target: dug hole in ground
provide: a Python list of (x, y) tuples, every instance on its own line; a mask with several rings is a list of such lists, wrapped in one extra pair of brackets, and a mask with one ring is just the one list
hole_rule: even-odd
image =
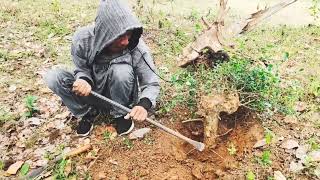
[[(207, 148), (202, 152), (198, 151), (191, 145), (162, 131), (155, 130), (142, 140), (134, 142), (132, 149), (125, 149), (121, 146), (111, 145), (106, 148), (101, 149), (98, 159), (91, 169), (94, 179), (100, 179), (104, 177), (117, 177), (123, 179), (133, 179), (137, 178), (154, 179), (210, 179), (221, 178), (226, 179), (243, 178), (243, 174), (236, 175), (229, 175), (228, 170), (239, 168), (240, 163), (244, 157), (250, 156), (254, 144), (259, 140), (263, 138), (264, 130), (260, 124), (255, 114), (249, 110), (243, 107), (239, 107), (239, 98), (234, 95), (218, 95), (207, 97), (203, 97), (201, 101), (201, 107), (207, 107), (198, 112), (204, 117), (202, 120), (184, 121), (186, 110), (176, 108), (175, 111), (181, 119), (176, 119), (174, 123), (165, 123), (170, 127), (195, 140), (205, 142)], [(160, 122), (167, 122), (167, 118), (162, 118)], [(97, 137), (103, 139), (97, 130)], [(229, 148), (233, 147), (235, 152)]]

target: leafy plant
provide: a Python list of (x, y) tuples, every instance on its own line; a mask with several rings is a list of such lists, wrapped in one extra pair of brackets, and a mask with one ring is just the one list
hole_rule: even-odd
[(129, 139), (126, 137), (123, 139), (123, 142), (128, 149), (132, 149), (133, 147), (133, 142)]
[(54, 179), (65, 179), (68, 177), (66, 177), (64, 172), (65, 170), (65, 168), (68, 162), (68, 160), (64, 159), (62, 159), (62, 160), (58, 162), (55, 166), (53, 172), (54, 170)]
[(271, 154), (269, 150), (265, 150), (260, 158), (258, 158), (258, 162), (264, 166), (268, 166), (272, 164), (272, 162), (270, 158)]
[(235, 155), (237, 152), (237, 150), (234, 144), (232, 143), (230, 143), (228, 148), (227, 149), (230, 155)]
[(195, 32), (198, 34), (202, 32), (203, 31), (203, 27), (200, 23), (196, 23), (195, 26)]
[(307, 142), (308, 142), (309, 145), (310, 143), (311, 149), (312, 150), (319, 150), (320, 148), (320, 144), (318, 143), (316, 138), (314, 137), (310, 138)]
[(265, 137), (266, 141), (267, 144), (271, 144), (272, 141), (274, 137), (275, 136), (273, 132), (268, 129), (266, 129)]
[(30, 168), (30, 165), (28, 163), (24, 163), (21, 168), (20, 170), (20, 174), (23, 176), (25, 176), (28, 172)]
[(250, 170), (249, 170), (246, 175), (246, 179), (249, 180), (255, 180), (255, 174)]
[(107, 143), (109, 141), (112, 135), (113, 134), (108, 131), (105, 131), (103, 134), (104, 139)]
[(28, 95), (25, 99), (25, 105), (27, 109), (27, 112), (24, 114), (28, 117), (32, 117), (34, 113), (38, 111), (38, 110), (36, 106), (36, 102), (37, 98), (36, 96)]

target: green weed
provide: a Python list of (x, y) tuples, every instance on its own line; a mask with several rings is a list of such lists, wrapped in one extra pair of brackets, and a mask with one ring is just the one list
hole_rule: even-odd
[(53, 13), (58, 14), (61, 12), (61, 2), (58, 0), (52, 0), (51, 5), (51, 9)]
[(60, 180), (64, 179), (67, 179), (69, 175), (66, 174), (65, 171), (66, 166), (71, 163), (71, 160), (63, 159), (61, 160), (54, 166), (53, 171), (53, 179), (58, 179), (56, 180), (62, 179)]
[(249, 180), (255, 180), (255, 176), (254, 172), (253, 172), (250, 170), (249, 170), (246, 175), (246, 179)]
[(232, 143), (230, 143), (228, 148), (227, 149), (229, 153), (229, 154), (233, 156), (234, 155), (236, 155), (237, 151), (236, 146)]
[(34, 113), (35, 113), (39, 110), (38, 109), (36, 106), (37, 97), (36, 96), (28, 95), (25, 99), (25, 105), (27, 109), (27, 112), (25, 112), (26, 117), (32, 117)]
[(266, 151), (263, 151), (263, 153), (261, 157), (257, 158), (258, 163), (264, 166), (268, 166), (272, 164), (272, 162), (270, 158), (271, 154), (272, 153), (268, 150), (264, 150)]
[(307, 142), (311, 147), (311, 150), (319, 150), (320, 149), (320, 145), (318, 140), (314, 137), (310, 138)]
[(312, 6), (309, 8), (311, 16), (313, 16), (315, 20), (319, 18), (320, 8), (320, 0), (312, 0)]
[(271, 130), (267, 129), (265, 131), (265, 136), (266, 142), (267, 144), (271, 144), (272, 141), (275, 136), (275, 135)]
[(143, 143), (147, 145), (153, 145), (155, 142), (155, 138), (154, 140), (151, 136), (147, 136), (143, 139)]
[(313, 76), (310, 80), (310, 83), (308, 88), (309, 94), (314, 95), (312, 96), (319, 97), (320, 95), (320, 80), (314, 77)]
[(38, 29), (37, 34), (38, 38), (42, 41), (46, 41), (49, 38), (55, 36), (63, 37), (71, 33), (71, 31), (68, 27), (66, 23), (62, 21), (57, 21), (49, 19), (42, 21), (39, 23), (39, 31)]
[(24, 163), (21, 168), (20, 170), (20, 174), (21, 176), (25, 176), (28, 172), (30, 168), (30, 165), (28, 163)]
[(111, 138), (112, 135), (113, 134), (108, 131), (106, 131), (103, 133), (103, 137), (105, 141), (105, 142), (109, 142)]
[(18, 119), (18, 116), (15, 114), (7, 111), (1, 108), (0, 109), (0, 125), (1, 125), (9, 121)]
[(5, 164), (1, 159), (0, 162), (0, 171), (4, 169)]
[(192, 21), (196, 21), (200, 20), (201, 16), (201, 14), (199, 13), (200, 12), (195, 9), (192, 9), (190, 15), (189, 14), (188, 19)]
[(133, 147), (133, 142), (129, 139), (125, 137), (123, 140), (124, 145), (129, 149), (132, 149)]

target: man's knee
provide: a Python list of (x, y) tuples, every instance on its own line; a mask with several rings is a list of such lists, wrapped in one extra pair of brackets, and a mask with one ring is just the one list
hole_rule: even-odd
[(72, 79), (74, 79), (73, 75), (71, 73), (64, 70), (59, 69), (55, 69), (53, 70), (49, 70), (44, 76), (44, 80), (49, 88), (52, 90), (53, 90), (60, 87), (67, 86), (65, 81), (67, 80), (72, 81)]
[(133, 82), (134, 78), (133, 69), (131, 65), (125, 64), (113, 64), (111, 68), (112, 68), (111, 77), (113, 81), (121, 83), (129, 82)]

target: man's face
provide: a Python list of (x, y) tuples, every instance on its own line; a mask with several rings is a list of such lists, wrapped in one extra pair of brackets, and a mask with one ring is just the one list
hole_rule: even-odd
[(129, 43), (129, 41), (132, 35), (132, 32), (131, 31), (127, 31), (126, 33), (115, 40), (108, 48), (108, 50), (112, 52), (113, 53), (118, 53), (122, 51), (127, 48), (127, 47)]

